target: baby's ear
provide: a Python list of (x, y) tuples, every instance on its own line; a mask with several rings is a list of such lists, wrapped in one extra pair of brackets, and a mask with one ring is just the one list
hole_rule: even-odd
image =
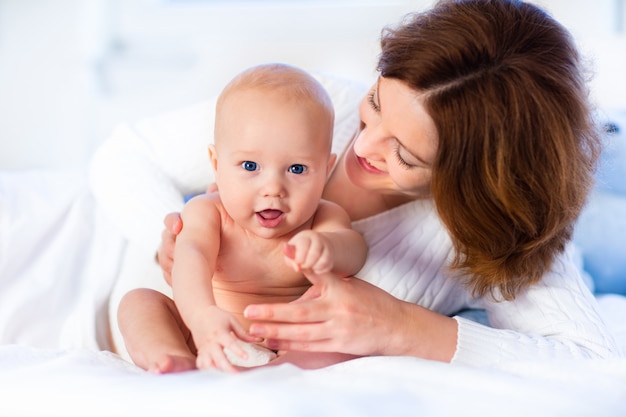
[(215, 147), (215, 145), (211, 144), (208, 148), (208, 152), (214, 172), (217, 172), (218, 165), (217, 154)]
[(327, 176), (331, 171), (335, 164), (337, 160), (337, 154), (331, 152), (328, 164), (327, 172)]

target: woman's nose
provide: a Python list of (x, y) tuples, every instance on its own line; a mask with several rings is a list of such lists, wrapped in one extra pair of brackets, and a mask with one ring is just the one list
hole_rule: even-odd
[(381, 157), (384, 153), (382, 147), (382, 141), (378, 139), (380, 135), (375, 126), (368, 125), (370, 126), (363, 126), (356, 139), (354, 145), (354, 151), (358, 156), (372, 160), (382, 161), (385, 158)]

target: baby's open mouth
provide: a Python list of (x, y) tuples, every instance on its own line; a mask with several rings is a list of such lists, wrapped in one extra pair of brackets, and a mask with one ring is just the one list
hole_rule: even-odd
[(267, 209), (257, 212), (256, 211), (257, 218), (261, 226), (271, 228), (275, 227), (279, 225), (283, 218), (283, 213), (281, 210), (271, 209)]

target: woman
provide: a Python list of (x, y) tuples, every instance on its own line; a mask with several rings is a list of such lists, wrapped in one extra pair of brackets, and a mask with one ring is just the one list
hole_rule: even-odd
[[(576, 220), (587, 198), (600, 145), (588, 100), (580, 59), (569, 32), (534, 5), (504, 0), (443, 1), (429, 11), (409, 17), (400, 27), (383, 31), (378, 80), (360, 104), (361, 129), (343, 153), (329, 180), (323, 197), (344, 206), (370, 246), (369, 259), (357, 278), (341, 279), (331, 274), (308, 275), (313, 286), (297, 303), (250, 306), (245, 311), (252, 335), (266, 338), (271, 348), (307, 351), (335, 351), (359, 355), (406, 355), (455, 363), (496, 366), (506, 361), (556, 357), (610, 357), (618, 351), (598, 314), (594, 300), (577, 271), (568, 244)], [(170, 268), (173, 239), (181, 225), (176, 215), (168, 217), (158, 260), (167, 275)], [(471, 321), (456, 314), (466, 308), (486, 309), (490, 326)]]

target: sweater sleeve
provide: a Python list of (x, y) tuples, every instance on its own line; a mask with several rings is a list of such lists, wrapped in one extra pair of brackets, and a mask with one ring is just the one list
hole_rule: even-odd
[(546, 360), (565, 357), (576, 358), (605, 358), (619, 356), (619, 348), (603, 322), (595, 299), (584, 283), (573, 261), (570, 248), (556, 260), (552, 269), (539, 284), (534, 285), (511, 301), (498, 301), (482, 299), (479, 305), (486, 310), (491, 327), (457, 316), (458, 328), (457, 348), (452, 363), (476, 366), (502, 366), (505, 362), (531, 360)]

